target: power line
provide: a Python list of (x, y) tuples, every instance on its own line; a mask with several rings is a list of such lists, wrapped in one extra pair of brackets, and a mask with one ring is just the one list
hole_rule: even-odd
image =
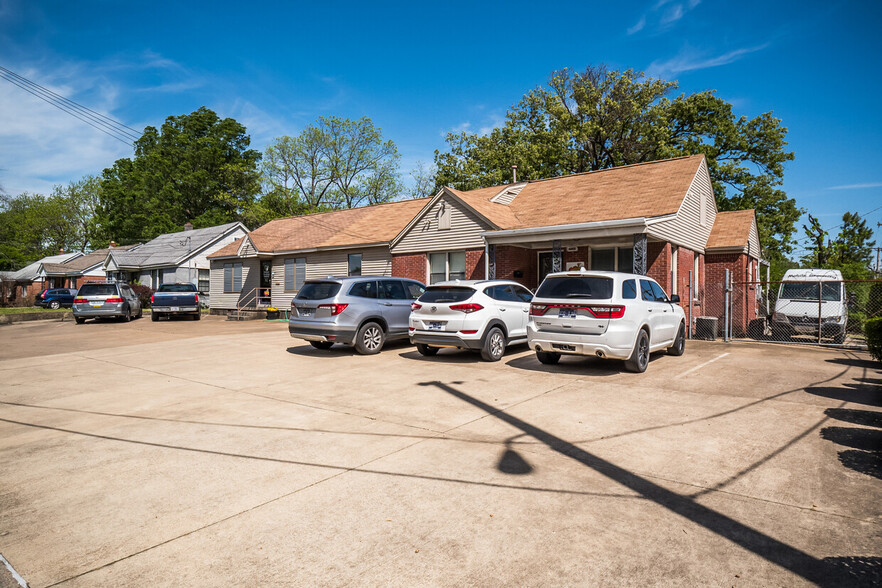
[(0, 65), (0, 77), (40, 99), (82, 121), (96, 129), (122, 142), (129, 144), (140, 137), (140, 133), (122, 123), (70, 100)]
[[(805, 237), (801, 239), (794, 240), (794, 244), (802, 244), (815, 241), (813, 237)], [(882, 205), (869, 211), (859, 215), (862, 219), (867, 216), (877, 211), (882, 210)], [(833, 231), (842, 228), (845, 224), (841, 224), (834, 227), (822, 230), (826, 232)]]

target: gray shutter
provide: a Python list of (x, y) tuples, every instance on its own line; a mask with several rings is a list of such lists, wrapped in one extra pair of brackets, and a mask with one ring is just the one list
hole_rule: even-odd
[(224, 292), (233, 292), (233, 277), (232, 264), (224, 264)]
[(295, 259), (292, 258), (284, 260), (284, 287), (285, 291), (291, 291), (295, 289)]
[(233, 285), (234, 291), (241, 291), (242, 287), (242, 263), (233, 264)]
[(302, 287), (305, 280), (306, 274), (306, 258), (296, 258), (295, 289), (299, 291)]

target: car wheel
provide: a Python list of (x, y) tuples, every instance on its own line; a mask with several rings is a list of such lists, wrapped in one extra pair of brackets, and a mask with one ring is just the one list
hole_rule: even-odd
[(84, 318), (79, 317), (75, 317), (75, 323), (79, 325), (84, 324), (86, 319)]
[(638, 333), (634, 348), (629, 359), (625, 361), (625, 366), (628, 371), (639, 373), (645, 372), (649, 361), (649, 337), (646, 331), (641, 329)]
[(383, 346), (385, 339), (385, 334), (381, 326), (374, 322), (368, 322), (361, 327), (358, 332), (356, 338), (355, 347), (358, 353), (367, 355), (379, 353)]
[(422, 344), (416, 344), (416, 348), (420, 354), (427, 357), (436, 355), (440, 349), (437, 347), (433, 347), (428, 345)]
[(772, 337), (774, 341), (787, 341), (790, 339), (790, 335), (787, 331), (782, 328), (773, 326), (772, 331)]
[(328, 350), (333, 346), (333, 342), (325, 341), (309, 341), (310, 345), (317, 349), (324, 350)]
[(151, 321), (156, 322), (158, 321), (160, 317), (158, 313), (154, 312), (151, 312)]
[(60, 302), (56, 300), (52, 300), (48, 305), (50, 309), (56, 310), (60, 308)]
[(561, 357), (561, 354), (553, 352), (536, 351), (537, 358), (540, 363), (547, 365), (554, 365), (558, 363)]
[(835, 335), (833, 339), (834, 343), (839, 344), (843, 344), (845, 340), (846, 336), (844, 329)]
[(482, 359), (492, 362), (499, 361), (505, 353), (505, 337), (501, 329), (497, 327), (492, 327), (485, 336), (483, 346), (481, 350)]
[(132, 319), (131, 310), (132, 309), (128, 308), (125, 313), (123, 317), (122, 317), (124, 322), (130, 322)]
[(141, 319), (143, 315), (143, 306), (139, 307), (139, 310), (137, 315), (136, 318)]
[(201, 320), (201, 312), (202, 311), (198, 312), (194, 315), (193, 314), (193, 319), (197, 321), (200, 320)]
[(667, 351), (668, 354), (674, 356), (682, 356), (685, 351), (685, 325), (681, 323), (677, 336), (673, 344)]

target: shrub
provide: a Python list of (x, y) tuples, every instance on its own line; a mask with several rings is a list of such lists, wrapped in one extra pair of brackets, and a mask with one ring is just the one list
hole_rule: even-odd
[(875, 359), (882, 362), (882, 317), (867, 320), (865, 324), (868, 347), (868, 350)]
[(150, 302), (151, 298), (155, 291), (155, 290), (147, 286), (141, 285), (136, 283), (131, 285), (132, 289), (138, 296), (142, 306), (142, 308), (150, 308)]
[(882, 280), (873, 282), (871, 286), (870, 286), (866, 308), (868, 317), (882, 317)]

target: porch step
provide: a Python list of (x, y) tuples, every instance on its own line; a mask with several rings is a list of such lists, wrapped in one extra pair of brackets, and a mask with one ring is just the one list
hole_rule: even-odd
[(227, 321), (236, 321), (259, 320), (266, 318), (266, 312), (263, 310), (243, 310), (238, 313), (232, 312), (227, 315)]

